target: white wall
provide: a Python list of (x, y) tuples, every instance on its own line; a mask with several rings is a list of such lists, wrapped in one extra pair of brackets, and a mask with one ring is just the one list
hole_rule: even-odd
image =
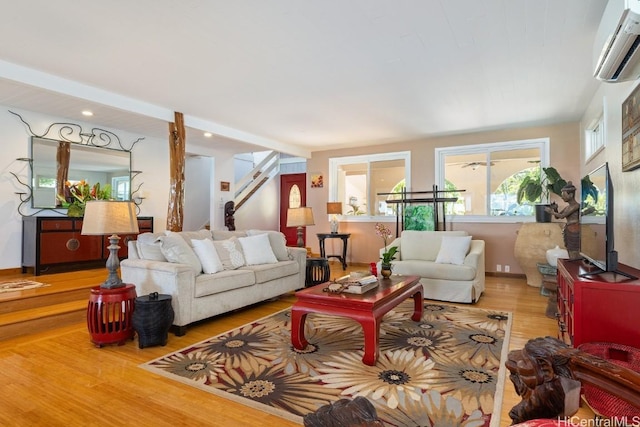
[(185, 193), (183, 230), (189, 231), (202, 229), (210, 221), (211, 199), (213, 172), (213, 158), (206, 156), (187, 156), (185, 163)]
[(588, 109), (581, 122), (582, 142), (584, 146), (584, 131), (589, 124), (601, 114), (603, 110), (606, 111), (605, 117), (606, 137), (606, 148), (591, 159), (584, 159), (584, 147), (581, 152), (581, 176), (585, 175), (603, 163), (608, 162), (614, 188), (614, 210), (615, 248), (618, 252), (620, 262), (640, 269), (640, 194), (638, 190), (640, 183), (640, 169), (628, 172), (622, 172), (622, 104), (637, 85), (638, 81), (621, 83), (602, 83), (599, 89), (589, 105)]

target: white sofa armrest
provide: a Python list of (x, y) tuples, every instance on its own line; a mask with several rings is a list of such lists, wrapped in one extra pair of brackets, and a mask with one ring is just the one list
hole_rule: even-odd
[(123, 282), (135, 285), (138, 296), (146, 295), (155, 292), (172, 295), (172, 304), (175, 314), (174, 324), (181, 326), (190, 323), (193, 295), (195, 295), (195, 276), (191, 267), (185, 264), (138, 259), (125, 259), (120, 263)]
[(484, 258), (485, 242), (482, 240), (472, 240), (470, 245), (470, 249), (464, 260), (463, 264), (474, 267), (478, 271), (481, 269), (484, 274)]
[(298, 264), (300, 275), (299, 274), (300, 279), (299, 288), (304, 288), (306, 279), (306, 266), (307, 252), (306, 248), (292, 247), (286, 247), (292, 259), (296, 261)]

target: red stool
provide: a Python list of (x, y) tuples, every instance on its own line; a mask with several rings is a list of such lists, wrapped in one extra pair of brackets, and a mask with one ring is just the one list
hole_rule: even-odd
[(99, 287), (92, 287), (87, 312), (87, 324), (91, 339), (96, 346), (101, 347), (106, 344), (116, 343), (121, 346), (129, 339), (133, 339), (134, 333), (132, 321), (132, 315), (134, 310), (136, 294), (135, 286), (130, 284), (122, 287), (109, 289)]
[[(589, 384), (583, 384), (583, 394), (585, 402), (589, 405), (596, 415), (604, 418), (619, 417), (617, 418), (627, 417), (628, 420), (639, 419), (640, 415), (640, 409), (615, 396)], [(599, 342), (593, 343), (584, 343), (578, 346), (578, 349), (606, 360), (611, 363), (619, 365), (636, 372), (640, 372), (640, 349), (620, 344)]]

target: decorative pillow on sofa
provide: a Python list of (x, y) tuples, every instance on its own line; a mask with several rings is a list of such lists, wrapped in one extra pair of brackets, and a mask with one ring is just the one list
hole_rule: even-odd
[(238, 240), (241, 244), (245, 259), (246, 265), (253, 265), (278, 263), (278, 261), (272, 249), (268, 234), (259, 234), (252, 236), (238, 238)]
[(169, 262), (186, 264), (190, 266), (196, 275), (200, 274), (202, 270), (201, 264), (198, 258), (188, 243), (177, 233), (170, 233), (169, 235), (157, 237), (161, 244), (161, 252)]
[(268, 235), (271, 248), (278, 261), (282, 261), (291, 260), (290, 255), (288, 250), (286, 246), (286, 239), (283, 233), (278, 231), (264, 230), (247, 230), (246, 232), (247, 236), (255, 236), (261, 234), (266, 234)]
[(440, 263), (462, 265), (470, 247), (472, 236), (443, 236), (440, 249), (435, 262)]
[(211, 239), (207, 238), (201, 240), (191, 239), (192, 246), (202, 266), (203, 272), (206, 274), (213, 274), (223, 270), (224, 268), (212, 241)]
[(166, 257), (162, 254), (161, 247), (161, 242), (157, 239), (163, 234), (155, 233), (142, 233), (137, 236), (136, 242), (136, 246), (139, 258), (149, 260), (166, 262), (167, 261)]
[(214, 240), (213, 243), (225, 270), (231, 270), (236, 269), (245, 265), (245, 261), (241, 246), (237, 237), (232, 237), (225, 240)]

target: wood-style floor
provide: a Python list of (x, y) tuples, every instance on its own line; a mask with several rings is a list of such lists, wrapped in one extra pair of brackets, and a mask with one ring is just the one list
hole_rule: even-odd
[[(190, 327), (186, 335), (181, 337), (170, 334), (167, 346), (139, 349), (135, 340), (121, 346), (95, 347), (91, 342), (84, 322), (0, 342), (0, 425), (5, 426), (251, 426), (292, 426), (296, 424), (183, 384), (153, 374), (138, 367), (138, 365), (290, 306), (296, 298), (292, 293), (277, 299), (217, 317)], [(556, 336), (556, 321), (545, 316), (547, 298), (541, 295), (538, 288), (528, 286), (523, 278), (486, 277), (486, 291), (475, 307), (511, 311), (514, 315), (509, 349), (520, 349), (530, 338), (549, 335)], [(43, 275), (36, 278), (26, 275), (3, 275), (2, 280), (17, 277), (37, 280), (57, 286), (67, 286), (75, 281), (99, 284), (107, 276), (104, 268), (82, 272)], [(509, 409), (521, 400), (506, 377), (500, 426), (510, 426)], [(344, 274), (337, 262), (331, 262), (332, 278)], [(581, 408), (579, 416), (590, 417), (588, 410)], [(346, 271), (365, 269), (359, 266)]]

